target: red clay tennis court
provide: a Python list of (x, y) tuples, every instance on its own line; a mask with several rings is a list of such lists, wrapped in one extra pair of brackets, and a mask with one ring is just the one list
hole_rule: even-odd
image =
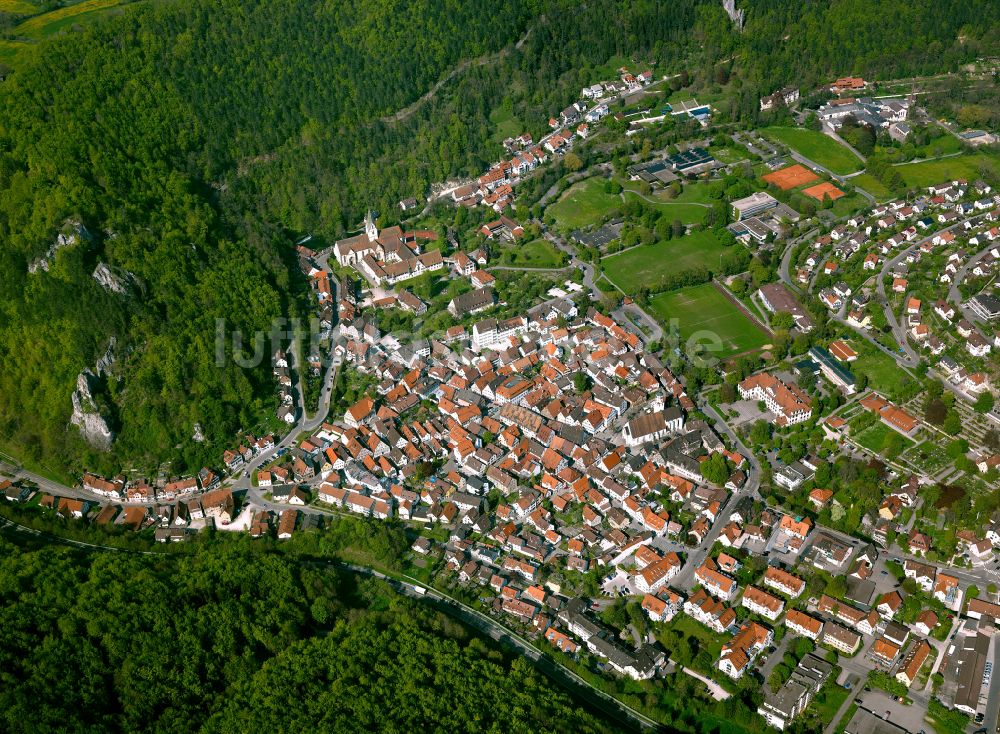
[(767, 174), (762, 177), (767, 183), (772, 183), (782, 190), (788, 190), (816, 180), (819, 178), (815, 173), (804, 166), (799, 164), (795, 164), (774, 172)]
[(827, 195), (831, 201), (844, 197), (845, 193), (827, 181), (805, 189), (802, 193), (822, 202)]

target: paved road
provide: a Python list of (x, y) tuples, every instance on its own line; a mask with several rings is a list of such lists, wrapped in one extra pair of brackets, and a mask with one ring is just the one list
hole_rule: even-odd
[(1000, 729), (1000, 692), (1000, 638), (994, 636), (992, 640), (992, 648), (991, 659), (993, 663), (993, 670), (987, 695), (984, 719), (982, 725), (987, 728), (987, 732), (993, 732)]
[(822, 734), (832, 734), (837, 730), (837, 726), (863, 688), (867, 681), (867, 676), (862, 676), (860, 680), (854, 686), (849, 695), (841, 705), (831, 721), (824, 730)]
[(801, 292), (798, 284), (794, 282), (790, 274), (791, 261), (795, 251), (799, 244), (815, 236), (819, 232), (819, 228), (813, 228), (797, 238), (788, 242), (782, 254), (782, 258), (779, 265), (779, 279), (795, 292)]
[(429, 588), (413, 580), (409, 581), (394, 578), (368, 567), (332, 561), (331, 564), (358, 574), (382, 579), (407, 596), (433, 603), (435, 607), (496, 640), (513, 647), (530, 660), (544, 673), (555, 680), (579, 697), (634, 729), (662, 729), (661, 724), (593, 686), (575, 673), (542, 652), (521, 635), (492, 618), (434, 589)]
[(971, 269), (988, 253), (998, 246), (990, 242), (990, 244), (966, 260), (956, 273), (952, 280), (951, 286), (948, 293), (948, 300), (951, 301), (970, 323), (983, 323), (983, 320), (970, 309), (964, 306), (962, 296), (960, 291), (958, 285), (962, 283)]
[(690, 589), (694, 584), (694, 571), (703, 563), (705, 558), (719, 536), (739, 500), (747, 496), (757, 498), (761, 474), (761, 467), (759, 462), (720, 415), (706, 400), (701, 400), (701, 408), (729, 438), (733, 443), (748, 459), (749, 466), (748, 479), (743, 488), (733, 493), (719, 514), (702, 543), (688, 554), (687, 559), (673, 582), (677, 588)]
[[(914, 242), (891, 258), (884, 261), (883, 265), (876, 279), (876, 288), (879, 300), (882, 304), (886, 320), (890, 326), (894, 337), (904, 351), (905, 356), (896, 353), (894, 357), (900, 365), (909, 368), (914, 368), (920, 363), (920, 358), (908, 342), (906, 330), (896, 317), (886, 295), (885, 286), (885, 279), (893, 268), (923, 244), (931, 241), (935, 236), (961, 228), (966, 221), (978, 221), (983, 215), (979, 214), (972, 217), (964, 218), (944, 229), (939, 230)], [(957, 276), (954, 282), (959, 282)]]

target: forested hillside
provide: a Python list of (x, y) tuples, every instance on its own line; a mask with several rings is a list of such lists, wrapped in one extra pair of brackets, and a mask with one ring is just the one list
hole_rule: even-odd
[[(708, 79), (731, 74), (732, 100), (722, 112), (736, 117), (756, 114), (758, 94), (785, 83), (805, 84), (849, 72), (886, 76), (947, 68), (996, 46), (998, 4), (985, 0), (800, 2), (769, 0), (749, 3), (746, 31), (738, 35), (717, 0), (635, 1), (512, 0), (489, 8), (448, 0), (245, 3), (241, 0), (168, 0), (131, 5), (81, 31), (38, 44), (0, 86), (0, 378), (0, 442), (26, 458), (60, 468), (115, 471), (131, 460), (144, 469), (173, 458), (175, 472), (213, 462), (238, 428), (252, 429), (274, 412), (270, 374), (215, 365), (215, 320), (246, 332), (268, 328), (274, 316), (298, 314), (304, 287), (297, 279), (290, 243), (304, 232), (332, 238), (356, 224), (367, 206), (388, 213), (402, 197), (425, 194), (432, 181), (478, 172), (499, 154), (489, 113), (506, 106), (536, 135), (553, 112), (567, 105), (611, 58), (633, 58)], [(110, 455), (93, 453), (68, 426), (75, 376), (103, 353), (111, 336), (117, 336), (119, 360), (101, 400), (119, 436)], [(490, 58), (458, 75), (402, 122), (381, 121), (416, 100), (462, 59)], [(89, 234), (51, 258), (50, 271), (26, 271), (79, 221)], [(90, 276), (99, 262), (130, 280), (125, 294), (107, 292)], [(209, 440), (200, 446), (189, 441), (197, 422)], [(498, 55), (523, 37), (521, 50)]]
[(25, 551), (0, 539), (0, 728), (7, 732), (102, 732), (391, 731), (608, 732), (610, 724), (590, 716), (522, 660), (511, 662), (447, 618), (395, 594), (383, 585), (297, 565), (289, 558), (226, 542), (199, 556), (160, 558), (118, 554), (79, 555), (60, 549)]

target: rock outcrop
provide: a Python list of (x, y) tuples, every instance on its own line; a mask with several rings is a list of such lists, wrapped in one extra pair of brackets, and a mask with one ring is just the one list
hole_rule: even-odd
[(100, 388), (100, 380), (109, 372), (115, 361), (114, 349), (116, 342), (113, 336), (105, 353), (97, 362), (94, 371), (86, 369), (78, 375), (76, 389), (72, 395), (73, 410), (70, 423), (79, 429), (84, 439), (94, 448), (104, 451), (109, 450), (115, 438), (107, 419), (100, 411), (94, 398), (94, 392)]
[(723, 0), (723, 5), (724, 9), (731, 19), (738, 31), (742, 32), (745, 20), (745, 10), (736, 8), (736, 0)]
[(73, 245), (81, 241), (89, 241), (92, 236), (80, 220), (70, 220), (65, 223), (55, 242), (49, 248), (44, 256), (28, 264), (28, 272), (34, 274), (40, 271), (49, 272), (50, 262), (55, 256), (59, 249)]
[(117, 271), (105, 263), (99, 263), (91, 276), (106, 290), (121, 295), (127, 294), (130, 290), (134, 282), (131, 274), (126, 271)]
[(70, 423), (78, 427), (84, 439), (94, 448), (105, 451), (110, 449), (114, 436), (106, 419), (100, 413), (93, 398), (93, 391), (97, 385), (97, 377), (88, 369), (78, 375), (77, 387), (72, 396), (73, 411)]

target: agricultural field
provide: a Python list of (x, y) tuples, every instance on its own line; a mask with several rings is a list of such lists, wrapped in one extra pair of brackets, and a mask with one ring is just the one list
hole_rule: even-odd
[(662, 273), (669, 271), (681, 271), (699, 266), (717, 270), (720, 258), (729, 248), (719, 243), (712, 231), (699, 231), (677, 239), (665, 240), (649, 245), (640, 245), (602, 259), (601, 266), (609, 279), (626, 293), (635, 294), (641, 286), (658, 282)]
[[(122, 0), (83, 0), (83, 1), (33, 16), (16, 26), (7, 33), (8, 39), (0, 39), (0, 62), (16, 68), (20, 56), (33, 42), (71, 30), (75, 25), (93, 22), (114, 8), (122, 4)], [(0, 0), (0, 12), (13, 12), (28, 14), (38, 12), (38, 8), (32, 3), (19, 0)], [(21, 8), (16, 10), (7, 8)]]
[(997, 156), (984, 153), (979, 153), (917, 163), (899, 164), (895, 167), (901, 174), (908, 187), (919, 188), (933, 185), (948, 180), (962, 178), (973, 180), (980, 177), (980, 169), (985, 166), (995, 169), (1000, 168), (1000, 160)]
[(33, 3), (26, 0), (0, 0), (0, 13), (4, 13), (14, 15), (30, 15), (38, 12), (39, 8)]
[(787, 146), (807, 158), (837, 174), (849, 174), (861, 170), (863, 166), (862, 161), (848, 149), (823, 133), (808, 129), (777, 126), (763, 129), (761, 133)]
[(603, 217), (620, 206), (623, 201), (619, 195), (605, 193), (605, 179), (600, 177), (592, 177), (576, 183), (567, 189), (558, 201), (547, 208), (546, 213), (553, 217), (558, 228), (566, 231), (590, 226), (599, 223)]
[(651, 299), (649, 308), (661, 322), (669, 327), (672, 319), (676, 320), (677, 333), (685, 341), (698, 334), (698, 343), (708, 344), (708, 340), (700, 338), (705, 333), (717, 335), (722, 344), (722, 351), (713, 353), (716, 358), (724, 358), (762, 348), (770, 342), (770, 337), (713, 285), (709, 283), (660, 294)]
[(503, 266), (509, 266), (531, 268), (558, 268), (565, 265), (566, 256), (546, 240), (540, 238), (524, 243), (514, 243), (501, 247), (499, 253), (499, 264)]

